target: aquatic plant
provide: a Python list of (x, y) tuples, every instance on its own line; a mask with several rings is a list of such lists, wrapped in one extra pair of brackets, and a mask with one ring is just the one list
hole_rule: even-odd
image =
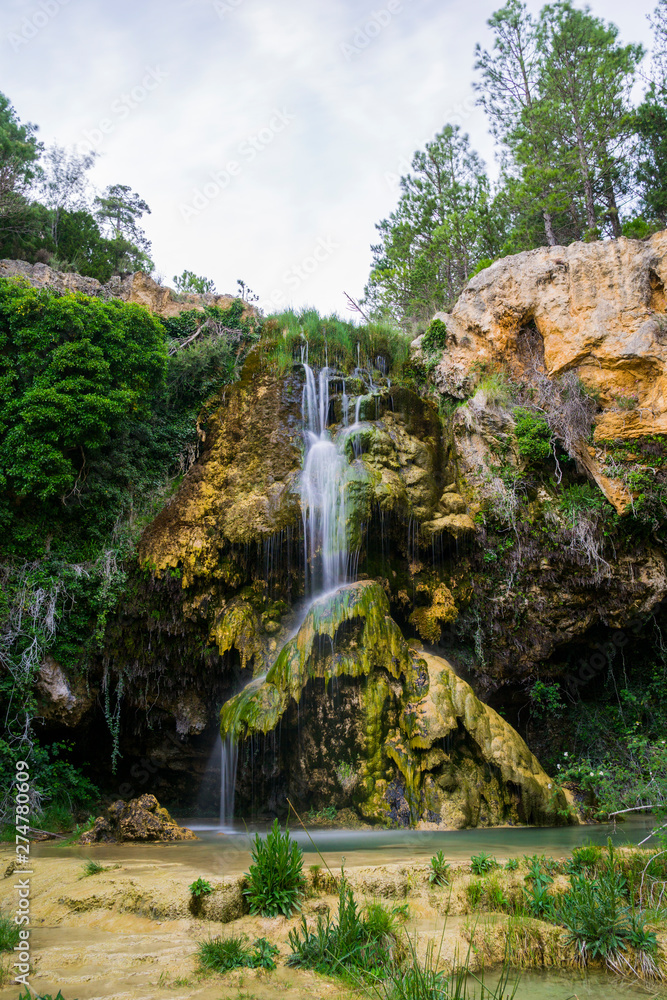
[(255, 940), (251, 948), (247, 942), (247, 937), (243, 935), (235, 936), (234, 935), (224, 938), (220, 937), (199, 942), (197, 956), (201, 968), (217, 972), (223, 972), (242, 967), (253, 968), (263, 968), (271, 970), (276, 968), (275, 956), (279, 955), (279, 949), (263, 937)]
[(440, 849), (430, 860), (431, 870), (429, 874), (429, 883), (439, 885), (446, 885), (449, 881), (449, 862), (444, 859), (444, 852)]
[(485, 852), (481, 852), (471, 857), (471, 870), (473, 874), (479, 875), (483, 875), (498, 867), (498, 863), (495, 857)]
[(288, 831), (281, 833), (280, 826), (276, 818), (265, 840), (257, 833), (251, 852), (253, 861), (246, 876), (249, 885), (243, 890), (248, 899), (251, 913), (273, 918), (278, 915), (291, 916), (294, 910), (300, 910), (300, 903), (305, 891), (305, 879), (303, 873), (303, 852), (291, 838)]

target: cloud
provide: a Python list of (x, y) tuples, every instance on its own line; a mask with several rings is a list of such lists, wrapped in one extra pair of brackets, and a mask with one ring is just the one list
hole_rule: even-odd
[[(97, 0), (4, 0), (0, 30), (4, 71), (0, 88), (10, 97), (22, 119), (38, 122), (44, 140), (78, 145), (105, 120), (113, 126), (102, 135), (95, 184), (128, 183), (152, 205), (146, 224), (158, 269), (168, 278), (186, 268), (213, 278), (219, 290), (233, 290), (240, 276), (267, 302), (278, 287), (295, 306), (314, 304), (324, 311), (345, 309), (343, 291), (360, 296), (368, 274), (375, 223), (388, 214), (397, 202), (391, 176), (404, 172), (412, 154), (452, 117), (471, 133), (472, 143), (493, 167), (493, 148), (483, 115), (472, 102), (473, 50), (475, 42), (489, 43), (485, 21), (500, 2), (465, 3), (458, 0), (384, 0), (373, 3), (286, 0), (280, 5), (263, 0), (121, 0), (113, 5)], [(652, 0), (641, 0), (631, 8), (617, 0), (596, 0), (593, 11), (619, 24), (625, 39), (649, 42), (649, 30), (643, 15), (652, 10)], [(240, 169), (187, 220), (180, 209), (234, 161)], [(286, 283), (285, 276), (313, 254), (321, 239), (337, 246), (303, 281)], [(16, 51), (8, 39), (47, 4), (55, 13)], [(160, 83), (134, 102), (149, 71), (161, 74)], [(291, 116), (288, 125), (268, 138), (277, 113)], [(256, 143), (254, 157), (242, 150)]]

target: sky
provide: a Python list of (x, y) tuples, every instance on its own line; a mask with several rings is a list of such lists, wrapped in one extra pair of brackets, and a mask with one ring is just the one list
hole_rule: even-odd
[[(236, 292), (238, 278), (252, 287), (264, 311), (311, 306), (350, 318), (344, 293), (360, 299), (368, 276), (376, 224), (397, 206), (399, 175), (408, 172), (412, 154), (448, 122), (461, 125), (493, 174), (494, 148), (472, 87), (475, 43), (491, 44), (486, 21), (503, 0), (280, 0), (1, 0), (0, 11), (0, 90), (8, 96), (21, 120), (37, 123), (41, 140), (99, 153), (90, 177), (99, 190), (112, 183), (129, 184), (152, 208), (142, 223), (152, 243), (156, 272), (168, 284), (185, 269), (213, 279), (218, 292)], [(647, 18), (656, 0), (591, 0), (592, 12), (619, 25), (622, 41), (651, 42)]]

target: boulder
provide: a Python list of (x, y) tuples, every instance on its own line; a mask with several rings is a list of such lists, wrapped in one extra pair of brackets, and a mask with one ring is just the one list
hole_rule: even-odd
[(191, 830), (179, 826), (166, 809), (160, 806), (158, 801), (154, 795), (148, 793), (129, 801), (118, 800), (111, 804), (103, 815), (97, 818), (92, 829), (81, 836), (79, 843), (85, 845), (100, 843), (143, 842), (168, 842), (199, 839)]

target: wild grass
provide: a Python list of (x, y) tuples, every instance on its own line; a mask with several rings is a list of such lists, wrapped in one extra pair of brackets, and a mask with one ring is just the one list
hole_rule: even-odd
[(298, 928), (290, 931), (289, 938), (291, 953), (287, 960), (288, 965), (299, 968), (310, 968), (322, 973), (354, 978), (354, 974), (363, 977), (369, 976), (382, 977), (400, 956), (397, 925), (397, 915), (379, 903), (369, 904), (363, 912), (359, 910), (352, 890), (344, 876), (340, 878), (338, 920), (332, 920), (330, 913), (318, 915), (316, 928), (310, 932), (304, 917)]
[(444, 852), (440, 849), (430, 860), (431, 871), (429, 873), (429, 882), (433, 885), (445, 885), (449, 883), (449, 870), (450, 866), (444, 857)]
[(288, 311), (270, 316), (264, 321), (260, 348), (266, 365), (282, 375), (302, 359), (302, 352), (309, 364), (319, 367), (327, 364), (343, 372), (350, 372), (357, 366), (379, 370), (383, 375), (396, 370), (409, 360), (410, 338), (388, 324), (374, 323), (358, 326), (335, 315), (323, 317), (316, 310), (307, 309), (300, 312)]
[(0, 952), (11, 952), (19, 942), (19, 928), (10, 915), (0, 914)]
[(197, 956), (200, 968), (204, 970), (216, 972), (225, 972), (235, 968), (263, 968), (271, 970), (276, 968), (275, 958), (279, 952), (278, 948), (263, 937), (255, 940), (252, 946), (248, 943), (247, 937), (243, 935), (214, 938), (202, 941), (198, 945)]

